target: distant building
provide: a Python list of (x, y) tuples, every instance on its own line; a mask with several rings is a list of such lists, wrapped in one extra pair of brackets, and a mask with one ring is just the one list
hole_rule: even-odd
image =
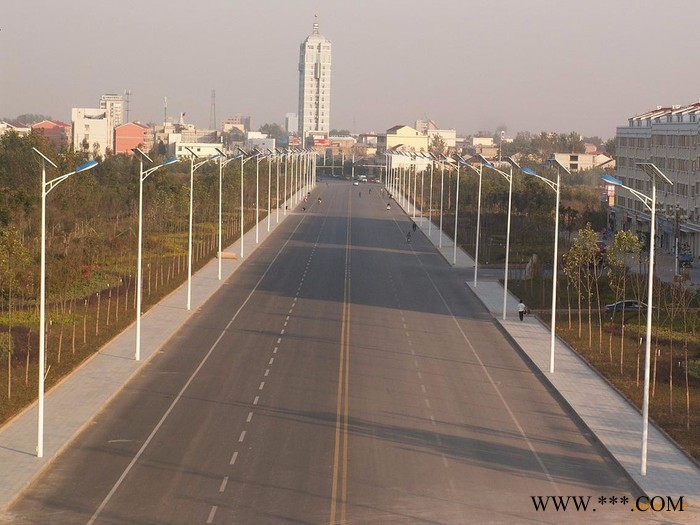
[(426, 134), (431, 131), (439, 129), (435, 122), (431, 119), (420, 119), (415, 122), (415, 129), (421, 133)]
[(100, 99), (99, 108), (105, 110), (109, 117), (111, 124), (114, 128), (123, 124), (124, 100), (122, 95), (112, 94), (104, 94)]
[(317, 137), (321, 134), (325, 134), (326, 139), (330, 130), (331, 78), (331, 42), (320, 34), (318, 22), (314, 22), (312, 32), (300, 46), (299, 63), (299, 104), (298, 115), (299, 135), (304, 142), (311, 133)]
[(0, 136), (6, 133), (10, 132), (14, 132), (21, 136), (27, 136), (31, 131), (31, 127), (13, 125), (9, 123), (4, 121), (0, 121)]
[(103, 155), (108, 151), (113, 151), (113, 127), (109, 115), (105, 109), (93, 108), (72, 108), (71, 116), (72, 124), (72, 143), (75, 150), (80, 151), (85, 145), (88, 152)]
[(53, 143), (56, 150), (61, 151), (68, 149), (71, 139), (71, 125), (57, 120), (45, 120), (31, 126), (32, 133), (40, 133), (48, 140)]
[(131, 155), (134, 148), (139, 148), (143, 151), (147, 152), (151, 150), (153, 146), (153, 136), (148, 126), (135, 122), (131, 122), (116, 127), (114, 133), (115, 154), (125, 153)]
[(426, 133), (429, 140), (429, 144), (432, 144), (434, 137), (439, 136), (442, 140), (447, 148), (454, 149), (456, 146), (456, 130), (429, 129)]
[(275, 138), (272, 138), (265, 134), (260, 132), (249, 131), (246, 135), (246, 139), (244, 145), (245, 149), (252, 149), (256, 148), (261, 151), (264, 151), (266, 148), (274, 151), (276, 144)]
[(353, 152), (355, 146), (357, 142), (355, 138), (351, 136), (329, 136), (330, 146), (334, 155), (340, 155), (351, 156)]
[(289, 135), (298, 133), (299, 127), (299, 119), (297, 113), (286, 113), (285, 118), (285, 130), (288, 136)]
[(554, 153), (551, 158), (556, 160), (570, 171), (579, 171), (591, 169), (600, 166), (605, 166), (609, 168), (614, 168), (614, 160), (608, 155), (602, 152), (590, 153)]
[[(651, 195), (651, 182), (645, 172), (637, 167), (637, 163), (652, 163), (672, 181), (673, 185), (658, 185), (657, 206), (663, 211), (657, 212), (659, 241), (661, 248), (669, 252), (675, 252), (675, 238), (679, 239), (679, 246), (687, 245), (696, 258), (700, 253), (700, 102), (687, 105), (659, 106), (655, 109), (630, 118), (627, 125), (618, 127), (616, 134), (616, 175), (625, 185)], [(631, 229), (648, 240), (650, 229), (650, 214), (639, 200), (625, 190), (616, 190), (615, 203), (610, 219), (616, 229)]]
[(223, 148), (222, 144), (218, 142), (210, 143), (191, 143), (180, 141), (169, 143), (168, 146), (168, 150), (170, 155), (176, 156), (181, 159), (188, 159), (192, 156), (189, 150), (190, 148), (198, 158), (206, 159), (208, 157), (218, 154), (217, 150)]
[(221, 131), (224, 133), (227, 133), (233, 130), (234, 128), (239, 130), (240, 132), (244, 133), (251, 130), (251, 117), (247, 115), (237, 114), (232, 116), (227, 117), (222, 123), (222, 127)]
[(423, 151), (427, 152), (429, 147), (429, 137), (415, 129), (406, 125), (397, 125), (387, 130), (385, 134), (378, 135), (377, 150), (381, 152), (400, 146), (402, 150), (409, 151), (419, 152)]
[(494, 142), (493, 137), (483, 137), (475, 136), (471, 138), (471, 146), (477, 147), (478, 146), (488, 146), (486, 147), (496, 146)]

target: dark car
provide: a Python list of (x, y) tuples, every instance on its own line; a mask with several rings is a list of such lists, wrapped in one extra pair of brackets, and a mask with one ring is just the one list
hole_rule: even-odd
[(634, 300), (622, 300), (612, 304), (605, 305), (605, 311), (610, 312), (637, 311), (646, 311), (647, 307), (645, 303)]

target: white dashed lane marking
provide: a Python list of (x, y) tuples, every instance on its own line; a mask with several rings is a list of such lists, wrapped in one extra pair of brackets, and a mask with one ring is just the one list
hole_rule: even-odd
[(228, 482), (228, 476), (227, 476), (225, 477), (224, 477), (220, 486), (219, 491), (220, 493), (224, 492), (225, 489)]

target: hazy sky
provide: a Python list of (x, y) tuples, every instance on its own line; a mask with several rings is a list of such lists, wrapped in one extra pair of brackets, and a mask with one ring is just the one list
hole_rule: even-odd
[(169, 116), (186, 112), (186, 120), (204, 128), (209, 124), (212, 88), (216, 90), (216, 120), (235, 113), (251, 114), (254, 129), (267, 122), (283, 123), (285, 112), (297, 112), (299, 45), (312, 30), (314, 13), (319, 15), (320, 31), (333, 44), (331, 128), (381, 132), (396, 124), (413, 124), (416, 118), (432, 117), (441, 128), (455, 128), (462, 135), (506, 125), (511, 135), (519, 131), (572, 131), (608, 138), (632, 116), (661, 105), (693, 103), (700, 97), (699, 41), (697, 26), (700, 4), (697, 0), (246, 0), (0, 0), (0, 117), (14, 117), (23, 113), (41, 113), (69, 122), (71, 107), (96, 107), (101, 94), (132, 90), (130, 120), (163, 122), (163, 98), (167, 95)]

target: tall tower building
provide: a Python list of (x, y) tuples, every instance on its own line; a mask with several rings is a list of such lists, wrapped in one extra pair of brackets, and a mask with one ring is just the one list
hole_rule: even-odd
[(99, 108), (105, 110), (106, 110), (108, 118), (112, 127), (114, 128), (123, 124), (124, 102), (124, 98), (122, 95), (114, 94), (106, 94), (101, 96)]
[(330, 99), (331, 77), (331, 42), (322, 36), (319, 32), (319, 26), (315, 17), (312, 32), (300, 46), (299, 75), (299, 105), (298, 114), (299, 136), (305, 141), (309, 135), (321, 135), (328, 136), (330, 129)]

